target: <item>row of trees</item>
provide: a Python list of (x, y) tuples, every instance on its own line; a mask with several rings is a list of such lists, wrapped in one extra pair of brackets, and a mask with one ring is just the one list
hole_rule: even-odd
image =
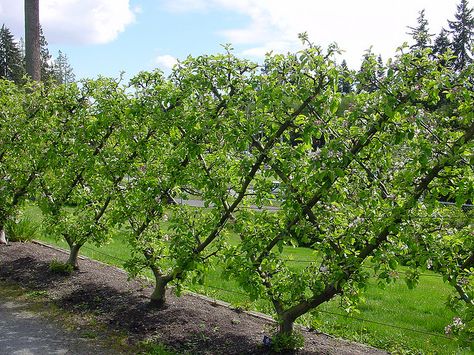
[(456, 58), (452, 63), (453, 67), (457, 70), (463, 69), (473, 61), (474, 37), (474, 24), (473, 9), (469, 7), (468, 0), (461, 0), (457, 7), (457, 11), (454, 20), (448, 22), (448, 30), (442, 28), (440, 32), (433, 41), (433, 34), (430, 34), (428, 21), (425, 17), (425, 13), (423, 9), (419, 14), (416, 27), (409, 27), (411, 31), (409, 33), (415, 42), (412, 47), (413, 49), (422, 50), (427, 48), (431, 48), (434, 55), (443, 54), (449, 50)]
[[(474, 39), (474, 21), (473, 8), (469, 7), (468, 0), (461, 0), (454, 15), (454, 20), (449, 20), (447, 29), (442, 28), (438, 35), (430, 34), (429, 22), (425, 15), (425, 10), (420, 11), (418, 16), (416, 25), (408, 27), (412, 42), (409, 48), (412, 51), (427, 51), (431, 52), (430, 59), (435, 60), (444, 54), (449, 53), (457, 59), (450, 62), (454, 70), (462, 70), (473, 61)], [(349, 69), (345, 60), (343, 60), (341, 66), (346, 74), (341, 76), (338, 83), (340, 91), (344, 93), (349, 93), (356, 89), (350, 81)], [(379, 68), (373, 75), (374, 77), (372, 81), (374, 82), (385, 75), (382, 55), (377, 55), (376, 61)], [(373, 53), (369, 50), (363, 59), (360, 71), (363, 72), (366, 65), (372, 65), (369, 63), (373, 58)], [(376, 89), (377, 85), (369, 83), (367, 89)]]
[[(134, 276), (146, 267), (152, 270), (156, 285), (150, 301), (158, 306), (164, 303), (167, 285), (201, 281), (215, 258), (219, 258), (227, 276), (235, 278), (252, 297), (269, 299), (280, 322), (279, 337), (292, 335), (294, 320), (338, 295), (348, 308), (354, 307), (370, 276), (389, 283), (395, 278), (398, 263), (407, 263), (413, 269), (407, 276), (410, 284), (416, 284), (418, 274), (425, 266), (443, 274), (457, 293), (453, 300), (463, 319), (464, 331), (472, 332), (474, 245), (471, 215), (460, 207), (473, 199), (473, 65), (453, 70), (454, 57), (447, 52), (434, 59), (422, 50), (400, 55), (384, 68), (384, 76), (372, 81), (380, 66), (373, 55), (360, 72), (349, 76), (357, 91), (344, 95), (338, 89), (339, 78), (348, 73), (334, 62), (335, 47), (324, 51), (302, 36), (307, 48), (294, 54), (267, 56), (263, 66), (235, 57), (229, 49), (224, 55), (191, 57), (179, 64), (167, 79), (159, 71), (139, 73), (128, 85), (106, 78), (45, 88), (37, 85), (18, 86), (8, 81), (0, 81), (0, 229), (13, 220), (24, 199), (35, 200), (44, 213), (47, 230), (70, 245), (69, 264), (77, 267), (77, 256), (84, 243), (105, 244), (121, 226), (127, 233), (132, 256), (126, 266)], [(302, 270), (293, 269), (283, 254), (284, 247), (306, 245), (315, 251), (313, 261)], [(191, 197), (203, 201), (205, 208), (197, 208), (176, 202), (177, 196), (185, 200)], [(274, 212), (264, 207), (277, 203), (280, 207)], [(448, 207), (439, 200), (456, 202)]]
[[(13, 81), (18, 84), (25, 83), (26, 68), (25, 51), (24, 41), (21, 39), (17, 42), (8, 27), (7, 28), (4, 23), (0, 29), (0, 78)], [(48, 49), (48, 44), (43, 34), (41, 28), (39, 41), (40, 47), (40, 67), (41, 77), (44, 82), (52, 81), (56, 83), (69, 83), (75, 81), (75, 76), (66, 54), (59, 50), (57, 57), (53, 59)]]

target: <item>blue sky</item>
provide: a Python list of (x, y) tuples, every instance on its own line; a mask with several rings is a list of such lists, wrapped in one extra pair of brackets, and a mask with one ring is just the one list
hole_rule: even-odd
[[(297, 50), (300, 46), (297, 36), (299, 32), (307, 31), (312, 41), (323, 46), (336, 42), (345, 51), (342, 56), (356, 69), (365, 50), (372, 46), (374, 52), (382, 54), (384, 59), (394, 55), (395, 49), (405, 41), (409, 41), (407, 26), (415, 26), (419, 10), (425, 9), (432, 33), (438, 34), (442, 26), (447, 26), (447, 19), (453, 19), (458, 0), (238, 0), (40, 0), (40, 18), (52, 54), (56, 56), (59, 49), (67, 54), (78, 78), (102, 75), (116, 77), (124, 70), (127, 78), (142, 70), (151, 70), (158, 67), (167, 72), (177, 59), (184, 59), (188, 54), (195, 55), (215, 53), (222, 50), (221, 44), (232, 43), (236, 54), (259, 62), (267, 51), (283, 52)], [(18, 38), (23, 36), (23, 0), (0, 0), (0, 25), (4, 22)]]

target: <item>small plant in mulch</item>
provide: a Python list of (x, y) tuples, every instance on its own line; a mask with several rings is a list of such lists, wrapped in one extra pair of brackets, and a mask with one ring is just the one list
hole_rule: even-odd
[(49, 270), (53, 273), (68, 276), (66, 275), (71, 275), (74, 270), (73, 266), (67, 263), (62, 262), (57, 260), (52, 260), (49, 266)]
[(302, 349), (304, 345), (304, 337), (300, 332), (294, 331), (289, 334), (285, 333), (275, 333), (269, 340), (266, 345), (268, 345), (271, 349), (277, 353), (292, 351)]
[(47, 295), (47, 291), (41, 290), (34, 290), (26, 293), (26, 294), (28, 297), (32, 297), (37, 298), (42, 297)]
[(245, 311), (250, 311), (251, 309), (251, 303), (247, 302), (236, 302), (231, 304), (231, 308), (236, 312), (239, 313), (241, 313)]
[(177, 354), (173, 351), (168, 347), (160, 343), (157, 343), (152, 340), (145, 340), (139, 344), (140, 349), (143, 351), (143, 354), (152, 355), (172, 355)]
[(27, 242), (37, 238), (40, 226), (37, 222), (28, 217), (23, 217), (17, 220), (10, 220), (5, 224), (6, 234), (10, 242)]

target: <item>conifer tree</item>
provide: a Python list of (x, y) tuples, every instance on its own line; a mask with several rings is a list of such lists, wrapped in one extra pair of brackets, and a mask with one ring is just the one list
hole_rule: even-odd
[(348, 68), (346, 60), (344, 59), (341, 64), (341, 72), (338, 85), (339, 85), (339, 91), (346, 94), (352, 92), (352, 87), (349, 78), (349, 68)]
[(67, 55), (60, 50), (59, 49), (58, 56), (53, 63), (53, 67), (52, 69), (54, 73), (54, 77), (57, 82), (61, 84), (65, 84), (70, 83), (75, 81), (75, 76), (73, 72), (73, 69), (70, 64)]
[(443, 27), (440, 32), (436, 38), (435, 39), (433, 46), (433, 54), (437, 55), (441, 55), (445, 53), (451, 46), (451, 44), (450, 40), (448, 36), (448, 33)]
[(407, 33), (414, 39), (415, 43), (411, 48), (417, 50), (423, 50), (429, 47), (431, 43), (432, 34), (429, 33), (428, 21), (425, 17), (425, 11), (423, 8), (419, 13), (417, 20), (417, 27), (408, 27), (411, 31)]
[(20, 83), (24, 74), (24, 70), (22, 57), (20, 49), (9, 29), (4, 25), (0, 29), (0, 78), (1, 78), (13, 81), (16, 83)]
[(41, 81), (46, 82), (55, 78), (53, 67), (52, 58), (48, 48), (48, 43), (45, 37), (41, 25), (40, 27), (40, 50), (41, 72)]
[(448, 21), (453, 40), (452, 39), (451, 47), (456, 58), (454, 65), (455, 70), (463, 70), (467, 65), (473, 61), (473, 54), (474, 24), (473, 9), (469, 7), (467, 0), (461, 0), (457, 8), (454, 21)]
[(377, 57), (377, 66), (376, 76), (378, 81), (382, 80), (385, 76), (385, 70), (383, 60), (381, 55), (379, 54)]

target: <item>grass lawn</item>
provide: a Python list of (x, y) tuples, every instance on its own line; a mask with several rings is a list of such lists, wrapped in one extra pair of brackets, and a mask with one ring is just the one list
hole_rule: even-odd
[[(360, 313), (347, 316), (339, 306), (337, 298), (319, 308), (317, 313), (301, 316), (300, 323), (326, 333), (364, 343), (399, 354), (472, 354), (474, 349), (460, 348), (456, 340), (444, 337), (444, 328), (452, 319), (454, 314), (444, 306), (451, 289), (437, 274), (427, 271), (421, 276), (419, 286), (411, 290), (400, 280), (383, 288), (378, 287), (375, 280), (371, 282), (365, 294), (365, 299), (359, 307)], [(226, 301), (237, 307), (261, 311), (272, 315), (273, 310), (269, 303), (263, 300), (251, 301), (233, 280), (222, 280), (219, 265), (206, 276), (205, 285), (188, 285), (187, 289)], [(119, 236), (100, 248), (87, 244), (81, 249), (81, 254), (120, 267), (130, 255), (125, 237)], [(286, 248), (285, 253), (295, 268), (305, 267), (305, 263), (299, 261), (309, 259), (312, 253), (308, 248)], [(67, 245), (64, 241), (40, 234), (39, 239), (47, 243), (53, 244), (67, 249)], [(37, 207), (29, 207), (24, 214), (39, 223), (42, 219)]]

